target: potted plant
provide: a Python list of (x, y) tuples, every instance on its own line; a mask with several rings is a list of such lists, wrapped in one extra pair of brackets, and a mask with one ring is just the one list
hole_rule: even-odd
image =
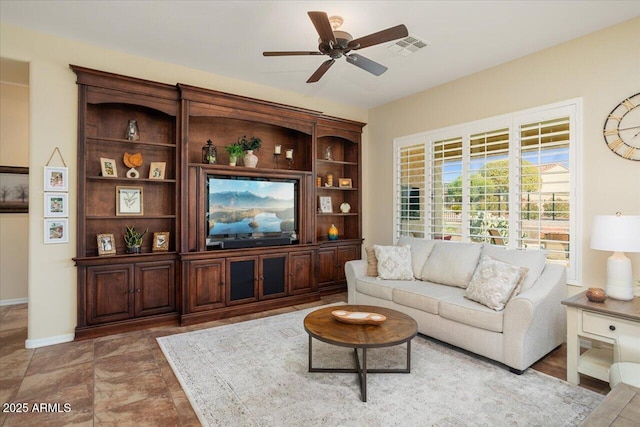
[(125, 226), (126, 228), (124, 236), (126, 247), (126, 253), (135, 254), (141, 253), (142, 240), (148, 231), (148, 227), (144, 232), (139, 232), (133, 227)]
[(244, 158), (244, 162), (245, 166), (250, 167), (256, 167), (258, 161), (258, 157), (253, 153), (254, 150), (258, 150), (261, 146), (261, 139), (257, 137), (252, 137), (248, 139), (245, 135), (238, 139), (238, 144), (241, 144), (246, 153)]
[(226, 146), (225, 149), (229, 155), (229, 165), (231, 166), (235, 166), (237, 162), (237, 159), (243, 155), (244, 151), (244, 149), (241, 143), (234, 143)]

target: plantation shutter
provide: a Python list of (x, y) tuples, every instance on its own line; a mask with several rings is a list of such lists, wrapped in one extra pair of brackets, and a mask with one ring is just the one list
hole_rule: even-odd
[(450, 239), (456, 236), (456, 241), (462, 236), (462, 215), (463, 195), (462, 180), (456, 179), (462, 175), (463, 165), (463, 141), (460, 136), (446, 140), (434, 141), (432, 145), (432, 152), (430, 182), (431, 194), (430, 206), (431, 224), (429, 237), (433, 239)]
[(397, 153), (396, 178), (396, 205), (397, 209), (396, 216), (396, 238), (402, 236), (425, 237), (425, 157), (425, 144), (415, 144), (401, 147)]

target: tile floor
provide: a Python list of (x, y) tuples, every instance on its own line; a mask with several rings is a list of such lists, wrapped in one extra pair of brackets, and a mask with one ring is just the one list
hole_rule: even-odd
[[(24, 344), (27, 337), (27, 304), (0, 307), (0, 403), (4, 406), (0, 416), (0, 426), (86, 426), (101, 425), (200, 426), (188, 400), (156, 342), (156, 337), (202, 329), (346, 300), (346, 294), (336, 294), (312, 303), (186, 327), (162, 327), (33, 349), (25, 349)], [(563, 379), (566, 373), (566, 349), (563, 345), (532, 367), (538, 370)], [(606, 394), (609, 390), (607, 383), (583, 378), (582, 386)], [(16, 404), (26, 404), (30, 413), (18, 413)], [(48, 404), (44, 412), (33, 412), (33, 406), (43, 404)], [(6, 406), (13, 402), (13, 407)]]

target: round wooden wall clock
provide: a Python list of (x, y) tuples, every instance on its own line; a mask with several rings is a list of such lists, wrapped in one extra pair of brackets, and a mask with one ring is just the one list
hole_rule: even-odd
[(606, 119), (603, 130), (604, 139), (608, 147), (616, 154), (626, 159), (640, 161), (640, 93), (637, 93), (624, 100), (613, 109)]

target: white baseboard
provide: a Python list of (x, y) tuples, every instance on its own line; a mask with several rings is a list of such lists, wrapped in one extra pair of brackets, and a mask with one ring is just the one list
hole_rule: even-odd
[(28, 303), (28, 298), (24, 298), (10, 299), (0, 300), (0, 306), (5, 306), (23, 304)]
[(61, 335), (57, 336), (38, 339), (27, 339), (25, 342), (25, 348), (29, 349), (43, 347), (62, 343), (71, 342), (74, 340), (75, 334), (67, 334), (65, 335)]

